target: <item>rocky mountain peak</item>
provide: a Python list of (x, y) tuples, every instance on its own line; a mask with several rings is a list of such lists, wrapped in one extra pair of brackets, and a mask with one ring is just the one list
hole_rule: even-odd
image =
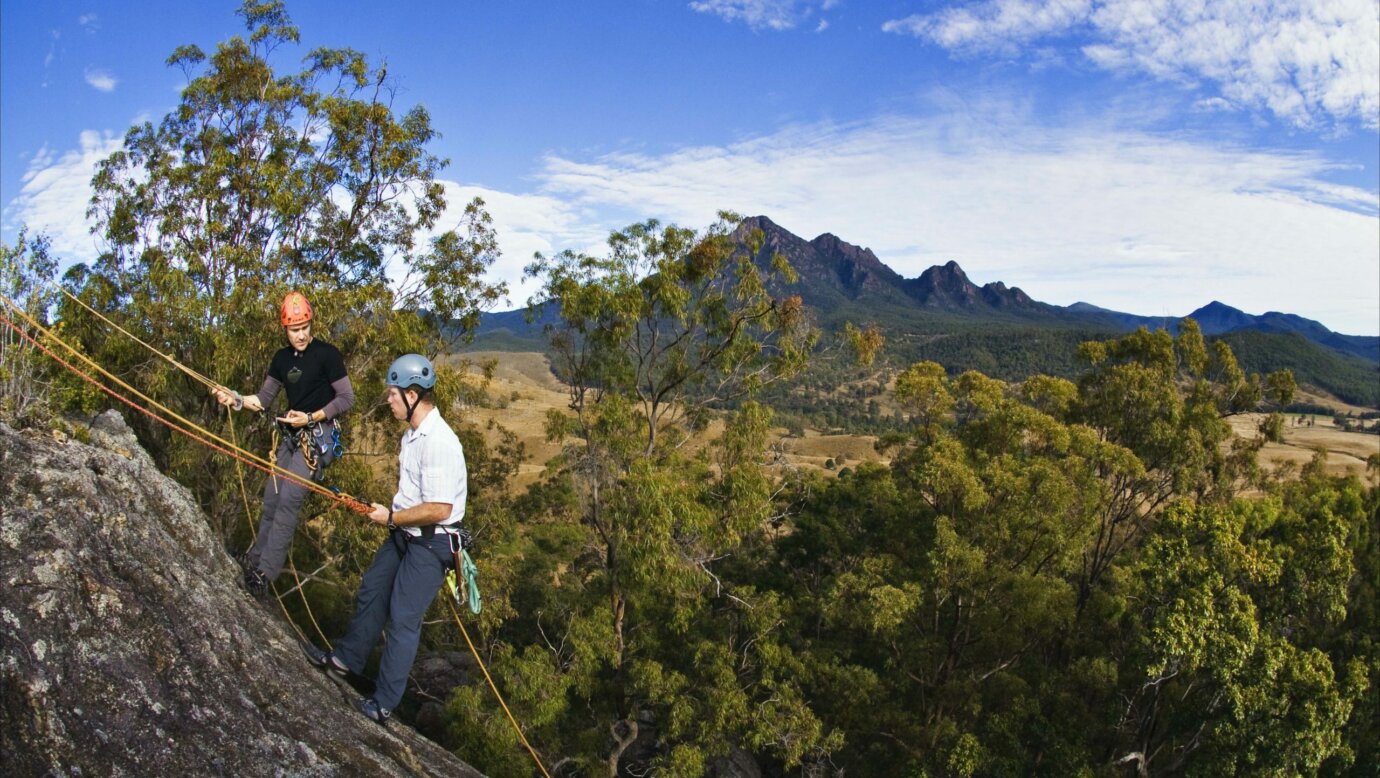
[(928, 307), (949, 308), (970, 308), (982, 301), (981, 291), (968, 278), (957, 262), (951, 260), (943, 265), (931, 266), (917, 278), (907, 282), (907, 290), (911, 297), (921, 304)]
[(236, 582), (239, 574), (188, 491), (160, 473), (117, 412), (108, 411), (91, 424), (91, 445), (48, 433), (0, 428), (0, 640), (5, 647), (0, 672), (0, 745), (8, 775), (317, 775), (478, 776), (477, 771), (403, 724), (382, 727), (354, 712), (336, 685), (310, 667), (280, 613), (251, 599)]
[(764, 240), (756, 261), (764, 265), (774, 252), (780, 252), (790, 263), (800, 278), (800, 282), (792, 292), (803, 296), (814, 304), (827, 306), (841, 300), (854, 300), (866, 296), (903, 304), (904, 297), (899, 288), (902, 278), (886, 265), (869, 249), (848, 243), (834, 235), (826, 233), (808, 242), (763, 216), (754, 216), (744, 220), (739, 227), (739, 237), (745, 239), (752, 229), (761, 229)]
[(905, 282), (907, 293), (917, 302), (926, 307), (948, 309), (996, 308), (1006, 309), (1038, 309), (1041, 305), (1018, 288), (1009, 288), (999, 280), (980, 287), (972, 283), (958, 263), (952, 260), (944, 264), (930, 267), (918, 278)]
[(1189, 314), (1198, 324), (1205, 335), (1215, 335), (1250, 326), (1255, 322), (1255, 317), (1233, 307), (1217, 301), (1213, 301)]

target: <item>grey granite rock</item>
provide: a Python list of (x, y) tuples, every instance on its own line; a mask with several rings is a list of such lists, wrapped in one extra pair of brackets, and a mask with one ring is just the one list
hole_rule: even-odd
[(248, 597), (236, 583), (239, 570), (218, 544), (189, 492), (160, 474), (118, 415), (110, 412), (92, 423), (92, 445), (0, 425), (0, 737), (6, 775), (260, 775), (271, 776), (401, 775), (474, 776), (480, 774), (442, 748), (396, 721), (383, 728), (354, 712), (338, 687), (308, 665), (286, 625)]

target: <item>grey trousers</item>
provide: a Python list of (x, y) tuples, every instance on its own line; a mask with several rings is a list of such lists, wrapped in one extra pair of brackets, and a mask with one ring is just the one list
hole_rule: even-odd
[(384, 629), (387, 633), (376, 682), (375, 699), (382, 708), (394, 710), (402, 698), (419, 643), (421, 623), (427, 609), (443, 582), (446, 570), (453, 565), (448, 535), (439, 531), (429, 540), (410, 538), (405, 544), (406, 554), (399, 554), (403, 542), (392, 537), (402, 531), (395, 531), (380, 547), (364, 576), (358, 593), (356, 611), (345, 636), (334, 643), (333, 652), (353, 673), (362, 673), (369, 654)]
[[(298, 514), (308, 491), (306, 487), (294, 482), (270, 476), (265, 484), (260, 522), (255, 541), (247, 556), (250, 567), (259, 569), (269, 581), (275, 580), (283, 569), (298, 521)], [(307, 465), (303, 453), (296, 445), (294, 439), (283, 439), (278, 446), (276, 465), (306, 480), (319, 481), (321, 473), (334, 456), (329, 450), (318, 457), (318, 469), (314, 475)]]

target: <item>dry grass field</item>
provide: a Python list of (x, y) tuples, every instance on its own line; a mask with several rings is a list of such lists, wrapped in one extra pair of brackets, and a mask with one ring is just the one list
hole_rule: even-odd
[[(548, 409), (567, 409), (570, 399), (564, 387), (551, 372), (548, 361), (543, 355), (535, 353), (472, 352), (449, 358), (453, 364), (466, 358), (476, 365), (487, 360), (494, 360), (493, 378), (487, 388), (489, 407), (466, 408), (460, 415), (486, 428), (490, 420), (514, 432), (525, 445), (529, 456), (521, 465), (513, 488), (519, 492), (538, 478), (548, 460), (560, 452), (560, 445), (547, 442), (545, 436), (545, 419)], [(478, 374), (479, 368), (471, 366), (471, 373)]]
[[(547, 410), (567, 408), (569, 399), (563, 385), (554, 377), (544, 356), (536, 353), (473, 352), (462, 355), (475, 363), (494, 359), (493, 379), (488, 387), (489, 407), (466, 408), (461, 414), (484, 427), (491, 420), (514, 432), (526, 444), (529, 458), (521, 467), (514, 488), (521, 490), (538, 478), (547, 460), (559, 452), (559, 446), (545, 441), (544, 427)], [(1380, 451), (1380, 436), (1336, 429), (1329, 417), (1313, 416), (1313, 426), (1296, 426), (1291, 418), (1286, 420), (1283, 443), (1268, 443), (1262, 452), (1262, 463), (1269, 468), (1288, 462), (1301, 465), (1309, 461), (1317, 448), (1328, 451), (1328, 471), (1338, 475), (1350, 472), (1374, 479), (1376, 474), (1366, 474), (1365, 458)], [(875, 436), (828, 435), (807, 429), (804, 437), (791, 437), (781, 428), (774, 444), (782, 466), (828, 472), (827, 463), (833, 459), (835, 467), (856, 466), (860, 461), (888, 462), (874, 450)], [(1229, 419), (1237, 435), (1254, 436), (1261, 415), (1245, 414)], [(1300, 401), (1327, 405), (1343, 412), (1361, 412), (1369, 409), (1351, 406), (1317, 394), (1301, 392)], [(713, 425), (708, 432), (711, 436), (721, 427)]]
[[(1346, 431), (1336, 428), (1331, 417), (1311, 416), (1312, 426), (1295, 424), (1296, 416), (1286, 417), (1283, 443), (1267, 443), (1261, 452), (1261, 463), (1268, 467), (1277, 467), (1285, 463), (1301, 466), (1310, 461), (1317, 450), (1325, 450), (1328, 456), (1327, 471), (1334, 475), (1354, 474), (1374, 481), (1375, 475), (1366, 471), (1366, 461), (1369, 456), (1380, 452), (1380, 435)], [(1240, 436), (1253, 436), (1264, 414), (1243, 414), (1229, 419), (1232, 428)]]

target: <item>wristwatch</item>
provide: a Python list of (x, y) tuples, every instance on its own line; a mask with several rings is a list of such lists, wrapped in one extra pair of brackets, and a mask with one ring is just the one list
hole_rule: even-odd
[(386, 525), (389, 530), (393, 530), (397, 528), (394, 522), (394, 510), (390, 507), (387, 521)]

